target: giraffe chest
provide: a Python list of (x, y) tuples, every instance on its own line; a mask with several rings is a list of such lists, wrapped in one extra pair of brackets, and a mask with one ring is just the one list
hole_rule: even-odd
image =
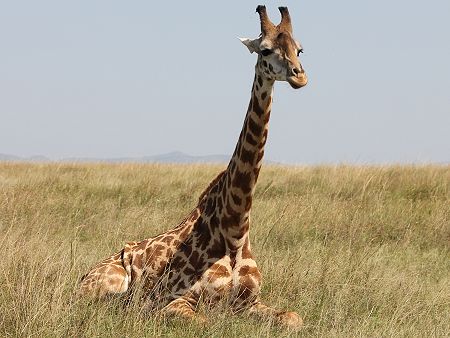
[(213, 300), (224, 297), (226, 295), (231, 291), (233, 283), (233, 271), (230, 262), (230, 256), (225, 256), (220, 259), (209, 263), (207, 267), (202, 274), (200, 279), (192, 285), (191, 289), (194, 294), (200, 294), (209, 300)]
[(200, 235), (191, 235), (176, 247), (169, 243), (165, 245), (163, 240), (158, 240), (133, 244), (129, 251), (131, 255), (125, 255), (130, 263), (131, 280), (135, 282), (143, 278), (142, 284), (149, 292), (150, 298), (164, 302), (177, 297), (188, 295), (196, 301), (200, 298), (211, 300), (227, 297), (247, 297), (258, 293), (260, 286), (260, 274), (252, 257), (249, 248), (248, 239), (246, 239), (245, 244), (232, 254), (226, 243), (217, 236), (210, 240), (208, 245), (203, 245), (205, 242)]
[(246, 299), (250, 297), (255, 297), (259, 294), (260, 288), (261, 275), (254, 260), (242, 259), (237, 259), (233, 261), (230, 256), (226, 255), (206, 269), (199, 281), (192, 286), (192, 290), (196, 293), (200, 292), (207, 300), (212, 301), (223, 298), (234, 300), (236, 298)]
[(261, 276), (254, 260), (250, 259), (235, 258), (232, 260), (229, 255), (225, 255), (220, 258), (206, 258), (200, 253), (198, 255), (194, 253), (189, 256), (189, 259), (181, 259), (176, 256), (165, 264), (165, 269), (158, 272), (154, 271), (146, 271), (144, 280), (140, 284), (149, 291), (150, 302), (155, 302), (156, 306), (165, 304), (172, 299), (182, 296), (188, 296), (194, 303), (201, 299), (212, 305), (221, 299), (231, 300), (234, 304), (236, 300), (241, 301), (245, 301), (249, 299), (255, 299), (259, 293)]

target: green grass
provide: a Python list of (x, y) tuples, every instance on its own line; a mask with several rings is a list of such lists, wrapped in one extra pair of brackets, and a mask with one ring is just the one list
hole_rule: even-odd
[[(450, 166), (299, 167), (265, 166), (256, 191), (252, 216), (251, 235), (252, 247), (263, 274), (262, 298), (267, 304), (299, 312), (304, 317), (305, 327), (298, 336), (353, 337), (357, 336), (434, 337), (450, 336)], [(244, 316), (231, 316), (226, 308), (204, 309), (211, 321), (205, 326), (176, 320), (167, 322), (144, 313), (137, 303), (125, 309), (118, 299), (94, 303), (75, 299), (74, 294), (79, 278), (96, 262), (122, 247), (126, 241), (145, 239), (175, 226), (195, 204), (200, 193), (222, 167), (218, 166), (70, 164), (0, 164), (0, 240), (2, 251), (0, 263), (0, 337), (34, 336), (39, 337), (154, 337), (258, 337), (289, 336), (294, 334)]]

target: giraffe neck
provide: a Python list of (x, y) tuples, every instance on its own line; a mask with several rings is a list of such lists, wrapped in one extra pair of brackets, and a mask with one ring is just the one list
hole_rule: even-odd
[(270, 116), (274, 81), (266, 78), (259, 68), (257, 63), (250, 102), (242, 130), (239, 137), (235, 150), (227, 168), (223, 176), (224, 181), (219, 192), (223, 200), (222, 217), (222, 231), (227, 237), (232, 238), (234, 242), (238, 243), (244, 241), (244, 235), (248, 232), (250, 211), (252, 204), (252, 198), (262, 163), (264, 152), (264, 147), (267, 139), (268, 131), (268, 125)]

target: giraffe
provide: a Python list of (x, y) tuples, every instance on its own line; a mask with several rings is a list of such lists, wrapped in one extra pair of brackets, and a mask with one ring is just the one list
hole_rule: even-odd
[(215, 178), (201, 195), (196, 206), (178, 226), (159, 235), (137, 242), (127, 242), (123, 249), (110, 256), (91, 269), (82, 279), (78, 290), (79, 294), (100, 298), (113, 294), (129, 294), (138, 288), (142, 293), (148, 308), (164, 315), (175, 315), (190, 319), (205, 320), (196, 310), (201, 299), (212, 306), (222, 299), (229, 303), (233, 313), (245, 312), (265, 318), (294, 329), (302, 327), (302, 318), (295, 312), (279, 310), (266, 305), (260, 301), (261, 274), (252, 255), (249, 237), (250, 215), (253, 194), (262, 163), (267, 135), (272, 102), (274, 81), (287, 81), (295, 90), (306, 85), (307, 78), (298, 58), (303, 48), (293, 37), (290, 16), (287, 7), (279, 7), (282, 22), (275, 26), (269, 19), (265, 6), (259, 5), (256, 10), (260, 17), (261, 35), (255, 39), (240, 39), (250, 52), (258, 54), (249, 106), (235, 150), (226, 169)]

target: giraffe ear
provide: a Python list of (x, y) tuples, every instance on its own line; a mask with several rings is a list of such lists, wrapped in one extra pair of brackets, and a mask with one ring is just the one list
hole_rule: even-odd
[(256, 39), (243, 38), (239, 38), (240, 41), (249, 49), (250, 53), (256, 52), (257, 53), (260, 51), (260, 47), (259, 49), (260, 43), (260, 38)]

